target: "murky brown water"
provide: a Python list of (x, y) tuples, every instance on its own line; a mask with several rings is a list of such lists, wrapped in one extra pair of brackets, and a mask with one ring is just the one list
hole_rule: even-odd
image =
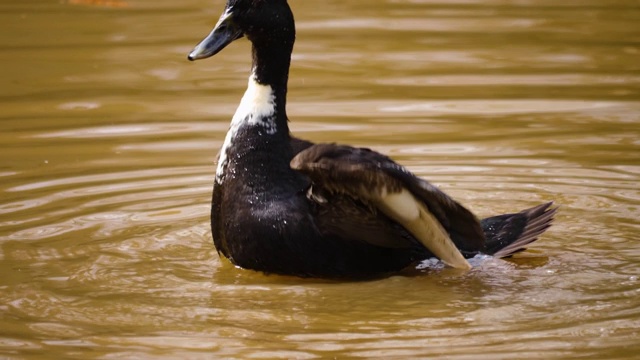
[(32, 1), (0, 3), (0, 116), (2, 155), (0, 166), (0, 357), (17, 358), (364, 358), (533, 359), (628, 359), (640, 357), (640, 5), (634, 0), (601, 1), (411, 0), (325, 1), (291, 0), (299, 27), (291, 77), (289, 114), (297, 134), (316, 141), (335, 141), (373, 147), (388, 154), (435, 183), (482, 216), (516, 210), (554, 199), (562, 207), (556, 224), (531, 250), (510, 261), (488, 261), (466, 274), (444, 268), (415, 278), (397, 277), (362, 283), (336, 283), (263, 275), (235, 268), (218, 258), (210, 238), (208, 216), (214, 157), (246, 84), (250, 58), (248, 42), (238, 42), (208, 61), (189, 63), (185, 55), (210, 29), (222, 9), (221, 0), (147, 1)]

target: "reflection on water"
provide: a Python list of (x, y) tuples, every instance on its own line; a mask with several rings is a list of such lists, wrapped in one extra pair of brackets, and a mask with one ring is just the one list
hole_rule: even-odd
[(0, 18), (5, 26), (0, 71), (6, 85), (0, 88), (3, 155), (0, 165), (0, 356), (23, 358), (216, 358), (445, 357), (453, 359), (572, 358), (612, 359), (635, 358), (640, 350), (640, 242), (640, 145), (639, 8), (632, 0), (571, 2), (543, 1), (291, 1), (299, 26), (290, 84), (289, 113), (295, 133), (312, 140), (350, 143), (382, 150), (450, 193), (481, 216), (520, 209), (553, 199), (562, 207), (555, 226), (530, 250), (510, 260), (482, 259), (467, 273), (426, 263), (421, 277), (393, 277), (371, 282), (339, 283), (264, 275), (238, 269), (218, 257), (209, 237), (208, 213), (215, 155), (246, 84), (250, 58), (247, 41), (235, 43), (210, 61), (188, 64), (185, 53), (211, 28), (223, 1), (173, 1), (40, 1), (0, 5)]

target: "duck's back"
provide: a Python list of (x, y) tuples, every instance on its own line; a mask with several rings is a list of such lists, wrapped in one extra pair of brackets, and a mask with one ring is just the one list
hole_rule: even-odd
[[(330, 201), (323, 202), (311, 201), (308, 196), (311, 183), (305, 175), (291, 169), (288, 164), (295, 152), (309, 147), (312, 143), (292, 137), (289, 142), (289, 151), (276, 157), (271, 153), (255, 149), (256, 155), (246, 149), (240, 158), (231, 149), (223, 180), (214, 184), (211, 214), (212, 233), (216, 249), (236, 265), (265, 272), (303, 276), (341, 278), (365, 278), (374, 277), (401, 270), (416, 260), (421, 252), (404, 229), (380, 214), (371, 213), (370, 208), (346, 196), (332, 195)], [(401, 238), (402, 246), (391, 247), (377, 246), (369, 242), (358, 241), (363, 236), (380, 237), (385, 231), (387, 236)], [(367, 224), (360, 227), (361, 231), (353, 236), (334, 223), (341, 219), (354, 224), (359, 223), (353, 216), (357, 216)], [(262, 161), (265, 153), (272, 159), (279, 159), (269, 164)], [(281, 167), (280, 161), (286, 162), (286, 168)], [(371, 233), (365, 234), (367, 228)]]

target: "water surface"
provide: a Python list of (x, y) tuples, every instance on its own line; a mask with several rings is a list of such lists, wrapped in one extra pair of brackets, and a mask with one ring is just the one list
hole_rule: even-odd
[(246, 84), (250, 63), (248, 42), (238, 41), (210, 60), (188, 63), (185, 55), (209, 31), (222, 9), (222, 0), (33, 1), (0, 3), (1, 145), (0, 178), (0, 356), (10, 358), (396, 358), (505, 359), (632, 359), (640, 352), (640, 40), (640, 3), (631, 0), (601, 1), (412, 0), (292, 1), (298, 30), (290, 83), (289, 113), (295, 133), (310, 140), (349, 143), (382, 151), (442, 188), (481, 216), (514, 211), (554, 199), (562, 208), (554, 227), (528, 251), (509, 261), (487, 259), (468, 273), (431, 266), (421, 277), (392, 277), (371, 282), (339, 283), (265, 275), (235, 268), (219, 258), (211, 242), (208, 215), (215, 156)]

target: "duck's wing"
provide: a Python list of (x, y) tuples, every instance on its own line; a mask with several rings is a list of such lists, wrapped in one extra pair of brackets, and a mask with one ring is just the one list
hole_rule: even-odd
[(435, 186), (424, 179), (419, 178), (402, 166), (391, 160), (381, 166), (384, 172), (401, 182), (416, 198), (425, 203), (429, 210), (440, 222), (460, 251), (469, 257), (479, 253), (486, 251), (486, 238), (479, 219), (471, 212)]
[(328, 191), (320, 185), (311, 185), (307, 190), (306, 196), (315, 204), (316, 211), (315, 222), (318, 227), (323, 233), (337, 236), (344, 239), (364, 242), (373, 245), (386, 248), (403, 248), (408, 249), (419, 245), (410, 233), (375, 207), (358, 199), (342, 193), (333, 193)]
[(309, 141), (292, 136), (291, 136), (290, 140), (290, 144), (293, 151), (294, 156), (304, 150), (314, 145), (315, 144)]
[(387, 157), (372, 150), (333, 144), (317, 144), (307, 148), (294, 157), (290, 164), (292, 168), (306, 174), (311, 178), (314, 187), (318, 187), (330, 194), (340, 194), (357, 200), (379, 211), (408, 231), (432, 253), (450, 265), (459, 268), (471, 268), (461, 253), (458, 246), (464, 251), (481, 251), (484, 247), (484, 236), (478, 219), (470, 212), (434, 186), (414, 175)]

